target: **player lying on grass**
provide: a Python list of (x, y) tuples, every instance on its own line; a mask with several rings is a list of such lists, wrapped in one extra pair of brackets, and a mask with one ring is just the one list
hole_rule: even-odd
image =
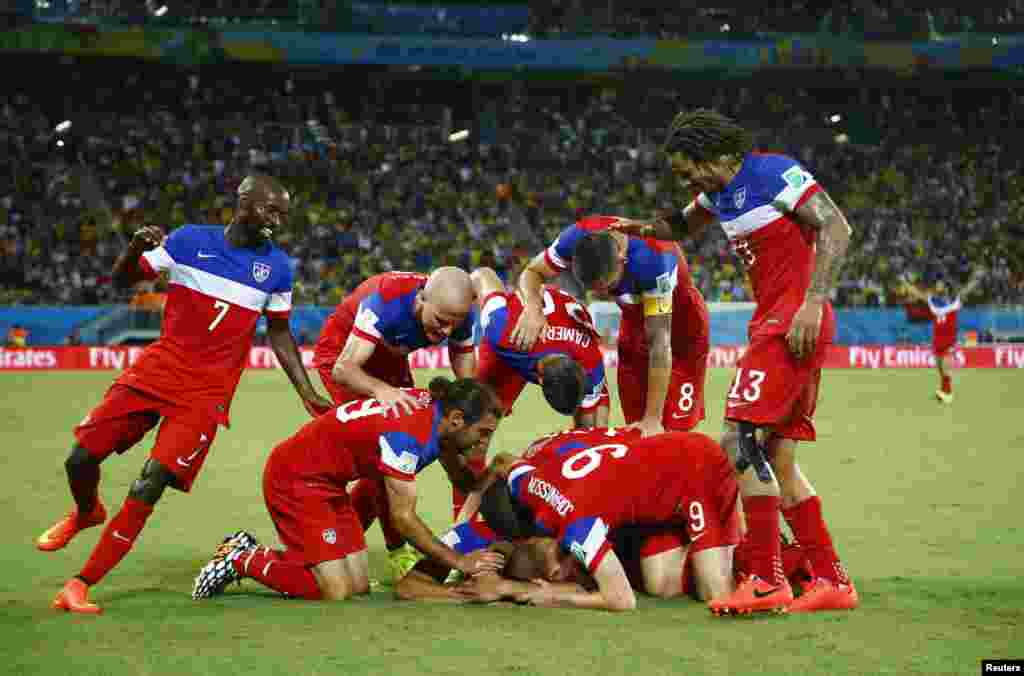
[[(324, 324), (314, 350), (314, 364), (335, 404), (372, 397), (386, 405), (400, 407), (408, 413), (417, 403), (408, 390), (414, 383), (408, 359), (410, 353), (424, 347), (446, 343), (455, 378), (474, 377), (477, 365), (474, 348), (472, 311), (475, 294), (470, 276), (458, 267), (440, 267), (429, 275), (410, 272), (388, 272), (368, 278), (342, 301)], [(353, 502), (361, 520), (368, 524), (379, 518), (394, 577), (399, 578), (418, 560), (417, 551), (406, 544), (389, 521), (385, 487), (379, 481), (361, 480), (351, 488)], [(461, 499), (457, 494), (454, 501), (461, 504)]]
[(123, 505), (104, 530), (80, 574), (68, 581), (52, 603), (55, 608), (80, 613), (100, 613), (102, 608), (88, 600), (89, 587), (98, 583), (128, 554), (167, 487), (189, 492), (206, 459), (219, 427), (228, 425), (230, 408), (260, 316), (267, 316), (267, 332), (271, 347), (310, 414), (326, 411), (331, 403), (316, 393), (310, 382), (289, 327), (293, 279), (287, 255), (272, 243), (274, 232), (287, 222), (291, 196), (278, 181), (263, 175), (247, 176), (238, 187), (238, 210), (227, 227), (184, 225), (165, 238), (157, 226), (142, 227), (114, 265), (113, 280), (121, 288), (168, 273), (169, 291), (160, 337), (113, 383), (101, 402), (74, 430), (76, 442), (64, 464), (76, 509), (37, 538), (36, 547), (47, 552), (63, 549), (81, 530), (104, 523), (107, 514), (98, 494), (100, 466), (112, 453), (122, 454), (141, 441), (148, 431), (160, 424), (153, 448)]
[[(733, 591), (733, 551), (739, 540), (736, 476), (727, 457), (715, 442), (702, 434), (673, 432), (642, 439), (613, 430), (590, 430), (558, 435), (532, 448), (484, 493), (481, 509), (488, 524), (504, 537), (546, 536), (555, 540), (547, 542), (546, 569), (559, 559), (559, 551), (577, 558), (598, 585), (594, 591), (581, 591), (578, 585), (544, 584), (531, 591), (527, 600), (538, 605), (560, 605), (611, 610), (635, 609), (636, 599), (621, 559), (614, 553), (609, 534), (626, 526), (675, 529), (668, 537), (649, 538), (641, 553), (643, 578), (650, 594), (674, 597), (682, 592), (683, 547), (688, 543), (699, 596), (712, 601), (728, 597)], [(772, 606), (750, 610), (776, 609)]]
[(503, 413), (492, 390), (472, 379), (450, 380), (435, 377), (428, 391), (408, 390), (417, 400), (413, 412), (394, 417), (389, 407), (371, 398), (347, 403), (303, 426), (297, 433), (274, 448), (264, 469), (263, 488), (265, 502), (284, 550), (261, 547), (252, 536), (242, 530), (225, 539), (212, 560), (202, 568), (194, 583), (193, 598), (200, 599), (220, 594), (230, 582), (248, 577), (287, 595), (308, 599), (340, 600), (369, 591), (369, 568), (363, 529), (346, 488), (348, 483), (362, 478), (384, 480), (391, 519), (399, 533), (432, 560), (469, 574), (501, 568), (502, 556), (486, 550), (463, 556), (436, 538), (416, 513), (417, 494), (416, 473), (439, 459), (452, 483), (467, 492), (475, 489), (477, 478), (459, 462), (459, 456), (490, 439)]

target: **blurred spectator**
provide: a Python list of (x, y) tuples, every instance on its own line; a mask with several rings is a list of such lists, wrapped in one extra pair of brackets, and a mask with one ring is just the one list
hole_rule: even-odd
[(15, 324), (8, 331), (6, 339), (6, 344), (8, 347), (23, 348), (27, 346), (29, 331), (23, 326)]

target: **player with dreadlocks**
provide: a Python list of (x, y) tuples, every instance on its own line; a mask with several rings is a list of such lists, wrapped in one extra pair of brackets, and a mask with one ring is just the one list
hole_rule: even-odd
[(753, 469), (762, 481), (740, 484), (758, 489), (743, 491), (744, 510), (748, 524), (752, 575), (728, 599), (711, 603), (714, 612), (730, 613), (790, 602), (792, 592), (779, 570), (779, 507), (797, 540), (807, 550), (816, 577), (789, 606), (790, 612), (855, 608), (859, 603), (857, 592), (840, 562), (822, 516), (821, 501), (795, 461), (796, 442), (816, 440), (813, 422), (822, 364), (835, 335), (835, 321), (829, 299), (852, 232), (846, 218), (806, 168), (787, 156), (755, 152), (752, 132), (714, 110), (700, 109), (678, 114), (672, 122), (664, 148), (674, 177), (698, 195), (684, 209), (660, 214), (650, 222), (620, 222), (611, 227), (629, 234), (676, 241), (697, 235), (716, 220), (722, 225), (734, 252), (747, 269), (757, 306), (748, 328), (749, 347), (740, 360), (728, 395), (722, 444), (742, 474)]

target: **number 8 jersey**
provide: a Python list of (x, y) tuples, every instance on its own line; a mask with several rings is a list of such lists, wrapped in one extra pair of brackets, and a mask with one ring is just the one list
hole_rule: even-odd
[(221, 424), (228, 424), (230, 404), (247, 359), (257, 322), (261, 315), (287, 319), (291, 311), (292, 274), (287, 255), (271, 242), (255, 249), (234, 247), (227, 243), (222, 227), (186, 225), (174, 231), (159, 247), (142, 254), (140, 266), (150, 280), (166, 272), (169, 285), (160, 336), (116, 382), (188, 408), (204, 408)]

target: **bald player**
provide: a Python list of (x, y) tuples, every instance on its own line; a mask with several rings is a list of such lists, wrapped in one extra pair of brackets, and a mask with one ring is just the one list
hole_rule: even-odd
[[(432, 345), (447, 344), (452, 370), (457, 378), (473, 377), (477, 366), (473, 337), (474, 319), (471, 314), (476, 294), (470, 275), (458, 267), (440, 267), (429, 275), (410, 272), (387, 272), (367, 279), (339, 305), (325, 323), (315, 349), (314, 364), (335, 405), (370, 397), (398, 411), (410, 412), (419, 405), (414, 393), (402, 388), (412, 388), (414, 383), (408, 360), (409, 352)], [(417, 554), (391, 526), (383, 483), (378, 480), (362, 479), (351, 489), (351, 499), (365, 529), (379, 517), (395, 580), (401, 578), (418, 560)]]
[(287, 222), (291, 196), (278, 181), (263, 175), (250, 175), (239, 185), (237, 215), (227, 227), (184, 225), (167, 237), (155, 226), (140, 228), (115, 264), (112, 275), (115, 285), (125, 288), (167, 272), (170, 281), (161, 335), (113, 384), (99, 404), (74, 430), (76, 440), (65, 465), (75, 508), (37, 539), (37, 548), (48, 553), (61, 549), (81, 530), (104, 523), (107, 513), (98, 495), (100, 464), (113, 453), (125, 453), (160, 423), (153, 448), (124, 503), (103, 532), (84, 568), (67, 582), (52, 604), (56, 609), (79, 613), (100, 614), (101, 608), (88, 600), (88, 589), (97, 583), (128, 554), (167, 486), (188, 493), (206, 459), (219, 427), (229, 425), (229, 411), (259, 318), (267, 317), (267, 333), (273, 349), (308, 412), (314, 415), (330, 409), (331, 403), (313, 390), (289, 327), (292, 291), (292, 274), (288, 258), (272, 241), (275, 230)]

